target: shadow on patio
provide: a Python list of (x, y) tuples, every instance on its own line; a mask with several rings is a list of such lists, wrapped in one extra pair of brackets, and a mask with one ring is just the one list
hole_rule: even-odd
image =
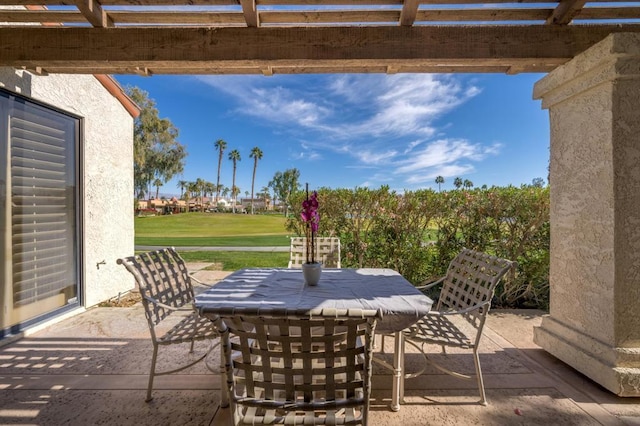
[[(141, 304), (123, 308), (94, 308), (0, 348), (0, 424), (45, 425), (91, 425), (102, 424), (125, 425), (211, 425), (228, 424), (228, 410), (219, 409), (219, 378), (208, 371), (202, 363), (178, 374), (156, 378), (153, 401), (147, 404), (144, 400), (152, 349)], [(391, 379), (387, 372), (379, 368), (374, 369), (371, 425), (463, 425), (471, 424), (544, 425), (551, 424), (574, 425), (640, 425), (640, 400), (636, 398), (617, 398), (539, 348), (532, 342), (533, 326), (540, 324), (542, 311), (493, 311), (489, 318), (483, 341), (481, 359), (490, 406), (479, 406), (475, 381), (462, 381), (429, 369), (425, 375), (407, 380), (405, 403), (397, 414), (389, 410)], [(448, 360), (464, 372), (474, 372), (470, 353), (453, 352)], [(176, 356), (184, 357), (188, 349), (184, 347), (161, 349), (159, 362), (168, 365)], [(407, 357), (407, 371), (416, 371), (421, 361), (419, 354), (409, 353)], [(202, 344), (196, 351), (206, 350)], [(434, 355), (440, 348), (433, 347)]]

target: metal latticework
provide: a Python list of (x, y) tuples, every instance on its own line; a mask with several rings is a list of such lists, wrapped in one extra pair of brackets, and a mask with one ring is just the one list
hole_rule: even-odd
[[(406, 341), (422, 351), (426, 360), (440, 370), (457, 377), (466, 378), (471, 377), (450, 370), (434, 362), (427, 357), (424, 344), (441, 344), (443, 352), (447, 346), (473, 350), (474, 361), (476, 369), (476, 376), (482, 404), (486, 404), (486, 398), (479, 359), (477, 350), (496, 285), (508, 271), (516, 266), (515, 262), (464, 248), (450, 263), (446, 276), (432, 284), (422, 287), (426, 289), (442, 284), (439, 300), (435, 311), (429, 313), (419, 321), (405, 330)], [(423, 370), (408, 377), (415, 377), (421, 374)]]
[[(340, 238), (334, 237), (315, 237), (316, 250), (315, 257), (324, 267), (331, 268), (341, 268)], [(302, 264), (306, 263), (306, 251), (307, 237), (291, 237), (289, 268), (301, 268)]]
[[(171, 370), (156, 372), (156, 363), (159, 346), (186, 343), (190, 343), (192, 353), (195, 341), (212, 340), (220, 336), (210, 320), (201, 316), (193, 309), (194, 293), (190, 275), (182, 258), (173, 248), (166, 248), (120, 259), (117, 260), (134, 276), (141, 295), (154, 349), (147, 394), (147, 401), (152, 400), (151, 393), (155, 376), (169, 374), (181, 371), (203, 360), (216, 345), (212, 345), (210, 349), (194, 361), (184, 361), (180, 367)], [(158, 335), (156, 328), (160, 323), (172, 314), (183, 316), (170, 330)]]
[(238, 316), (223, 316), (217, 323), (221, 330), (226, 363), (227, 386), (236, 424), (297, 424), (366, 425), (369, 403), (371, 372), (371, 355), (376, 318), (317, 318), (301, 317), (275, 318), (274, 317)]

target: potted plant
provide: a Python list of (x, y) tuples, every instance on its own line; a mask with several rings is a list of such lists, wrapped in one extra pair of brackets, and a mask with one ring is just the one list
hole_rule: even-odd
[(315, 257), (316, 253), (316, 238), (320, 217), (318, 211), (319, 204), (317, 198), (317, 193), (315, 190), (310, 196), (307, 183), (306, 190), (306, 198), (303, 202), (301, 216), (302, 220), (305, 225), (306, 245), (306, 261), (302, 266), (303, 274), (305, 281), (308, 285), (317, 285), (321, 274), (321, 263), (316, 261)]

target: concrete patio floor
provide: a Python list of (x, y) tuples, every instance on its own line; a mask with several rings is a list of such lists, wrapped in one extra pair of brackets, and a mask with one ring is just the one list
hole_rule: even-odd
[[(152, 350), (142, 306), (138, 303), (129, 307), (98, 307), (68, 318), (0, 347), (0, 424), (43, 425), (227, 425), (230, 411), (219, 407), (220, 378), (201, 364), (180, 373), (156, 378), (153, 400), (148, 404), (144, 401)], [(479, 406), (475, 381), (465, 381), (441, 374), (436, 369), (428, 369), (426, 374), (406, 381), (405, 402), (398, 413), (389, 411), (391, 380), (389, 373), (376, 366), (374, 373), (370, 425), (381, 425), (640, 425), (640, 398), (618, 398), (533, 344), (533, 327), (539, 325), (544, 312), (533, 310), (495, 310), (490, 314), (482, 343), (481, 359), (489, 403), (487, 407)], [(160, 348), (159, 365), (170, 366), (177, 359), (188, 356), (186, 347)], [(473, 372), (473, 360), (467, 352), (455, 352), (447, 356), (449, 363), (464, 372)], [(194, 275), (206, 282), (216, 282), (224, 273), (200, 270)], [(421, 361), (420, 356), (411, 350), (407, 357), (407, 371), (416, 371)], [(194, 272), (205, 265), (189, 264)], [(439, 348), (433, 347), (434, 356), (438, 357)], [(207, 349), (201, 345), (195, 352)]]

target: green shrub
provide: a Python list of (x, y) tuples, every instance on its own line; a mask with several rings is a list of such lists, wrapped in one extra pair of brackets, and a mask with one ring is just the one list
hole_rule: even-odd
[[(319, 235), (340, 237), (342, 246), (342, 264), (346, 267), (386, 267), (395, 269), (415, 284), (443, 275), (450, 261), (463, 247), (486, 252), (517, 261), (517, 271), (504, 280), (496, 291), (495, 302), (498, 307), (548, 307), (549, 224), (549, 189), (526, 185), (519, 187), (495, 187), (484, 189), (446, 191), (439, 193), (432, 190), (406, 191), (403, 195), (384, 187), (377, 189), (357, 188), (353, 190), (320, 188), (318, 191), (321, 217)], [(298, 192), (291, 197), (292, 213), (287, 222), (287, 230), (303, 236), (300, 208), (305, 192)]]

